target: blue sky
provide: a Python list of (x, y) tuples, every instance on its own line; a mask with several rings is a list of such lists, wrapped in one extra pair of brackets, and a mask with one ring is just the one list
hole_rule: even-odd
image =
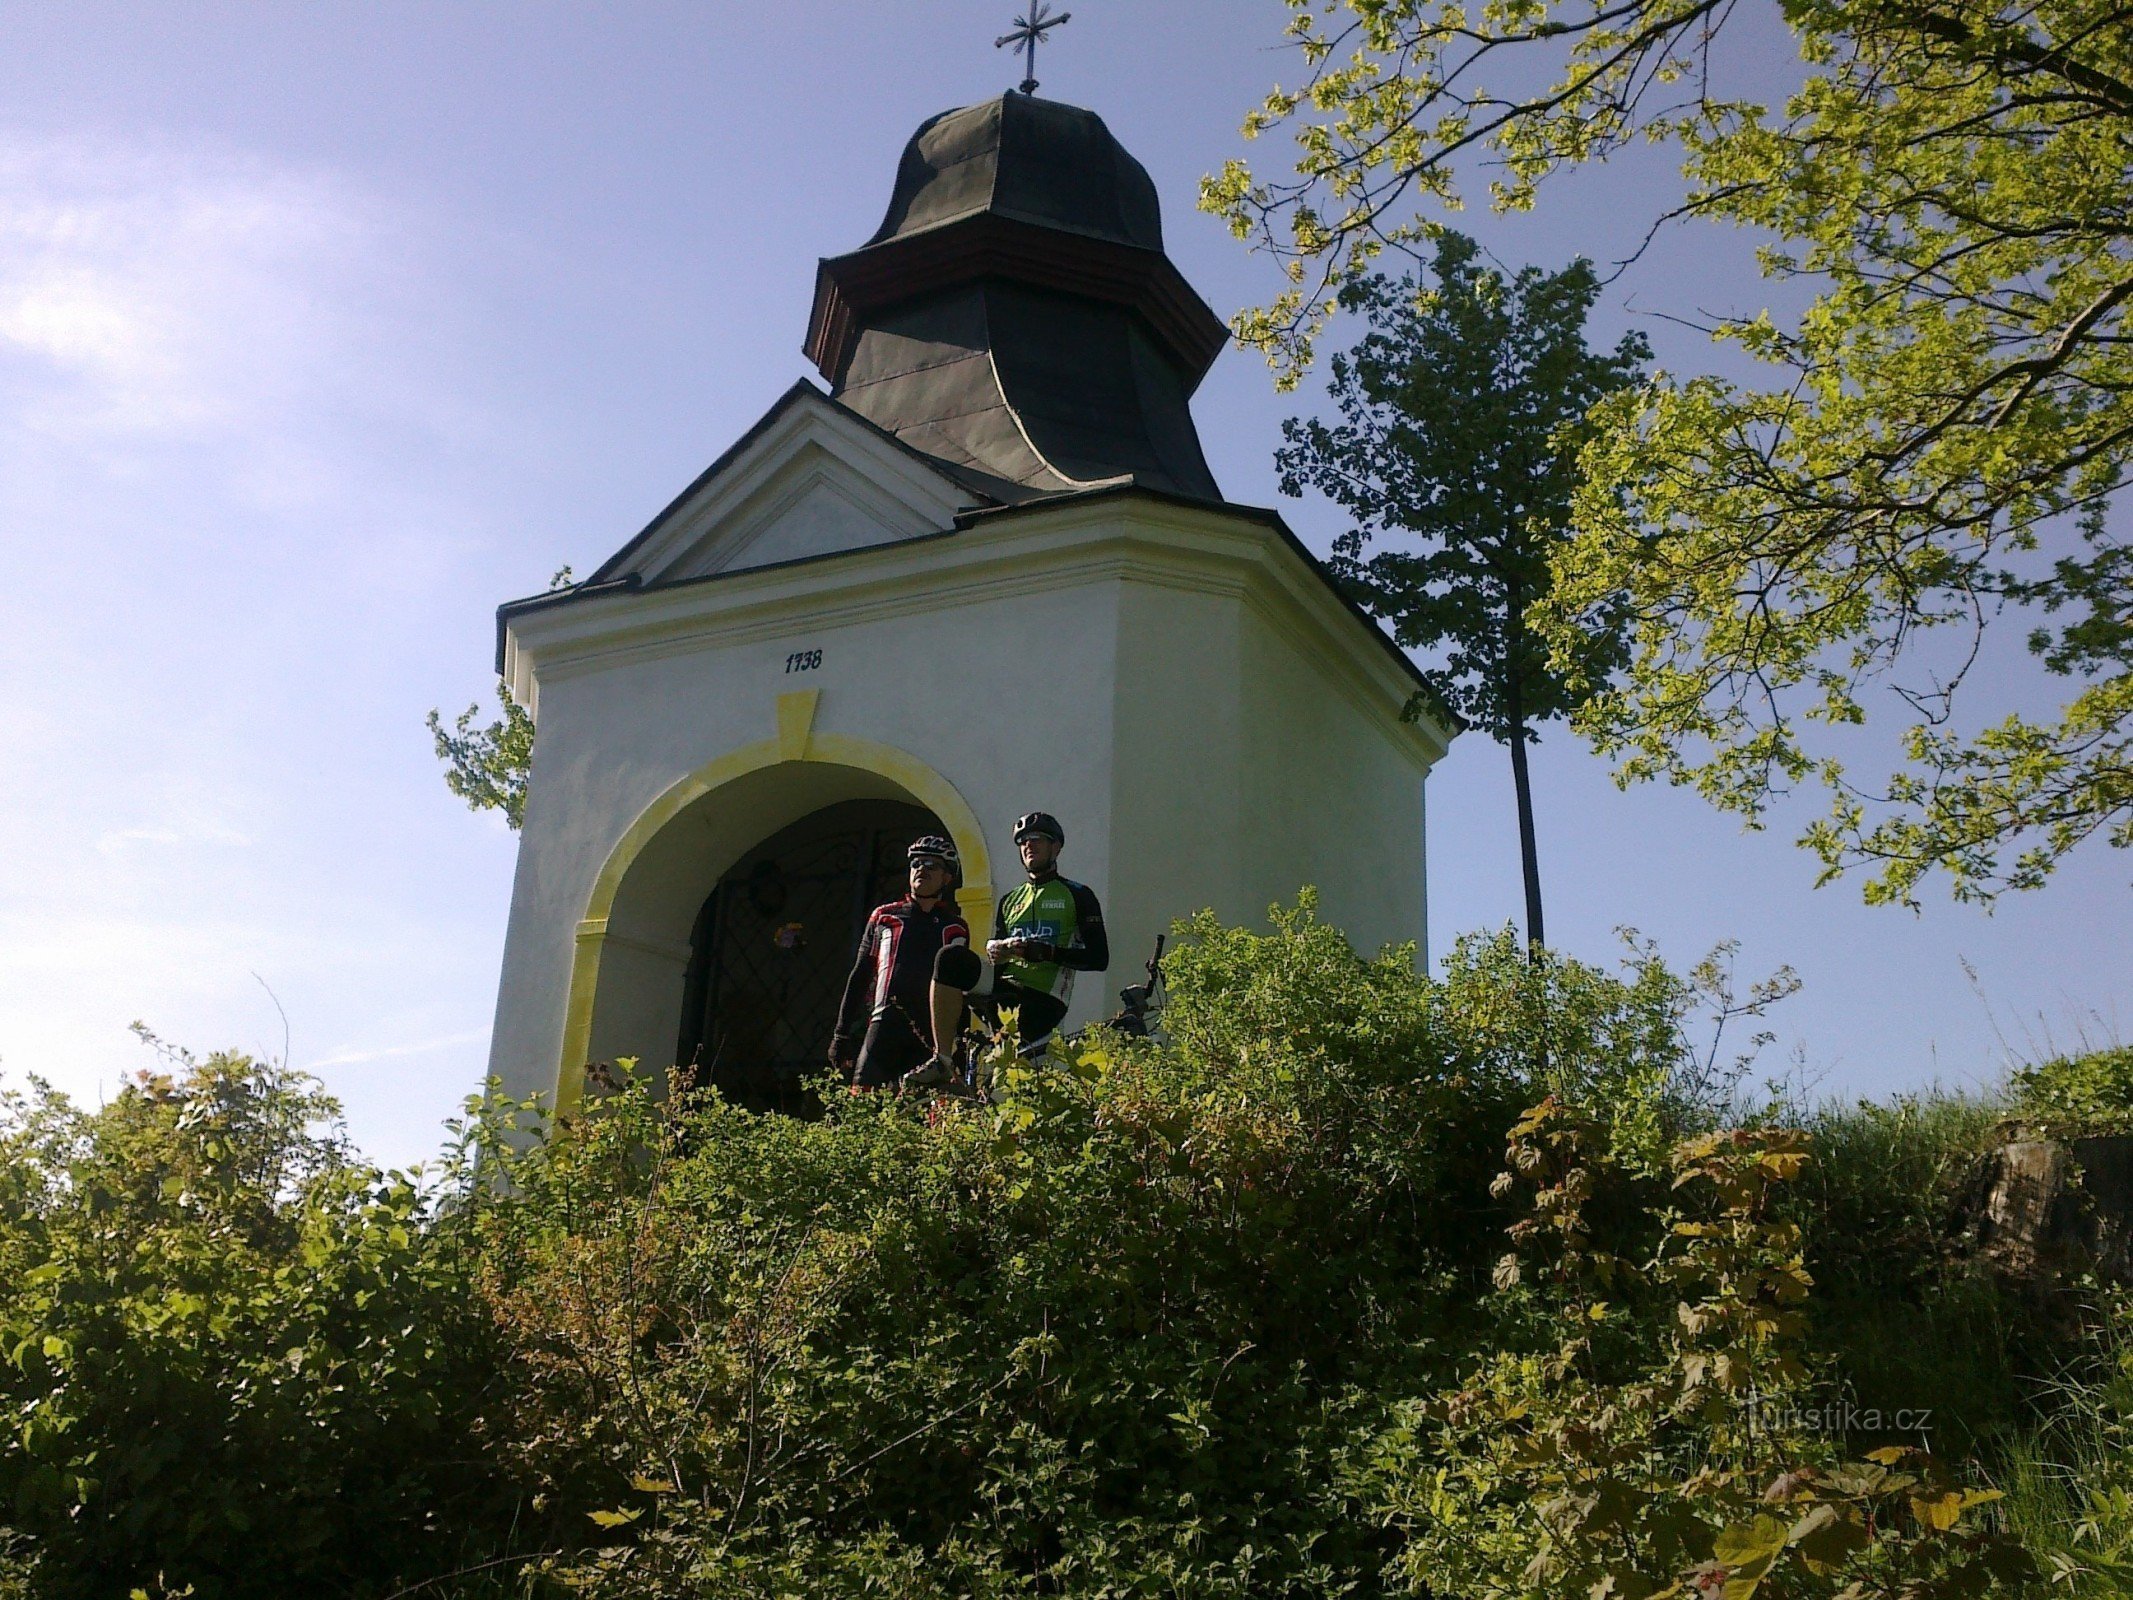
[[(148, 1058), (126, 1029), (135, 1017), (191, 1047), (283, 1048), (343, 1096), (358, 1141), (390, 1161), (418, 1159), (482, 1071), (514, 851), (513, 836), (444, 792), (421, 719), (488, 692), (494, 604), (598, 563), (808, 369), (799, 351), (817, 257), (856, 247), (878, 222), (901, 143), (924, 116), (1010, 87), (1018, 64), (991, 47), (1014, 7), (966, 0), (772, 7), (508, 3), (124, 6), (74, 0), (0, 14), (0, 738), (0, 1073), (37, 1074), (91, 1098)], [(2133, 1011), (2126, 858), (2096, 846), (1993, 916), (1931, 900), (1922, 916), (1866, 908), (1789, 843), (1804, 808), (1753, 836), (1684, 793), (1620, 792), (1568, 734), (1551, 735), (1535, 758), (1550, 933), (1568, 951), (1605, 959), (1628, 924), (1683, 963), (1734, 937), (1747, 976), (1790, 962), (1807, 984), (1775, 1017), (1774, 1069), (1791, 1053), (1832, 1093), (1990, 1080), (2014, 1054), (2126, 1035)], [(1197, 178), (1243, 148), (1236, 124), (1272, 81), (1296, 76), (1274, 0), (1081, 0), (1039, 65), (1046, 93), (1097, 109), (1158, 180), (1173, 257), (1223, 312), (1269, 293), (1272, 271), (1190, 206)], [(1520, 904), (1506, 756), (1469, 738), (1431, 780), (1431, 936), (1501, 924)], [(1754, 309), (1768, 299), (1738, 235), (1673, 233), (1614, 287), (1593, 336), (1640, 325), (1678, 371), (1716, 358), (1663, 313)], [(1507, 264), (1620, 256), (1670, 190), (1666, 165), (1643, 154), (1569, 183), (1530, 218), (1466, 220)], [(1232, 499), (1275, 505), (1321, 550), (1341, 528), (1326, 506), (1279, 502), (1270, 461), (1282, 418), (1318, 401), (1276, 395), (1256, 359), (1231, 351), (1195, 404), (1213, 467)], [(1777, 85), (1790, 70), (1781, 38), (1751, 17), (1731, 70)], [(2037, 691), (2016, 651), (1989, 663), (2023, 699)]]

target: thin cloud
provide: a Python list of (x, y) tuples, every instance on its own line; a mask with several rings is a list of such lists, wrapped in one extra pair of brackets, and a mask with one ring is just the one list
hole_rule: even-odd
[(305, 1070), (311, 1071), (413, 1057), (475, 1044), (487, 1044), (491, 1029), (484, 1027), (420, 1041), (368, 1049), (345, 1050), (305, 1064)]
[(334, 279), (375, 257), (384, 224), (375, 207), (328, 179), (200, 153), (178, 154), (105, 144), (0, 139), (0, 356), (0, 392), (15, 427), (73, 442), (196, 439), (235, 427), (303, 391), (332, 351), (352, 342)]
[[(422, 544), (431, 568), (465, 538), (466, 490), (436, 467), (476, 417), (449, 353), (466, 303), (434, 219), (328, 169), (274, 163), (230, 149), (0, 131), (0, 538), (10, 542), (11, 582), (0, 598), (0, 743), (0, 835), (15, 842), (0, 870), (0, 1050), (9, 1062), (85, 1089), (133, 1063), (125, 1022), (142, 1015), (171, 1036), (211, 1046), (251, 1029), (262, 1006), (249, 971), (285, 972), (309, 1014), (344, 1038), (383, 993), (422, 1000), (425, 982), (460, 985), (445, 935), (379, 889), (399, 854), (381, 837), (355, 842), (334, 801), (369, 776), (347, 738), (352, 708), (405, 692), (382, 678), (376, 640), (390, 636), (412, 588), (435, 579), (402, 545)], [(407, 748), (424, 749), (417, 709), (408, 710)]]
[(200, 823), (183, 826), (131, 827), (107, 831), (96, 840), (96, 850), (107, 856), (116, 856), (136, 847), (177, 847), (194, 844), (240, 847), (251, 844), (250, 836), (236, 829), (213, 823)]

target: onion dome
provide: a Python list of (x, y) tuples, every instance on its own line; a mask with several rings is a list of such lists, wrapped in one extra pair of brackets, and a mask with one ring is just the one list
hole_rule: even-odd
[(841, 401), (995, 499), (1010, 500), (1127, 482), (1196, 498), (1219, 499), (1188, 409), (1188, 398), (1226, 342), (1226, 328), (1164, 254), (1158, 196), (1145, 170), (1090, 111), (1014, 93), (929, 119), (907, 144), (882, 226), (861, 250), (821, 262), (806, 349)]

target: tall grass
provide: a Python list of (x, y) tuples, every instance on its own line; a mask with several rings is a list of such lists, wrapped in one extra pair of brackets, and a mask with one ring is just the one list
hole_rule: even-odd
[(2058, 1133), (2122, 1131), (2133, 1052), (2119, 1047), (2024, 1068), (2001, 1090), (1979, 1094), (1935, 1089), (1882, 1101), (1775, 1107), (1771, 1114), (1811, 1132), (1816, 1155), (1791, 1196), (1805, 1214), (1816, 1297), (1816, 1339), (1860, 1411), (1931, 1407), (1934, 1450), (1979, 1458), (2006, 1496), (2001, 1511), (2067, 1600), (2124, 1600), (2133, 1595), (2133, 1293), (2100, 1289), (2078, 1305), (1996, 1276), (1964, 1251), (1964, 1205), (1984, 1157), (2003, 1139), (2010, 1119), (2039, 1123)]
[(2125, 1291), (2104, 1299), (2084, 1348), (2039, 1396), (2047, 1409), (2037, 1426), (2009, 1440), (2000, 1477), (2006, 1518), (2053, 1579), (2056, 1591), (2077, 1600), (2122, 1600), (2133, 1591), (2133, 1321)]
[[(1805, 1230), (1815, 1290), (1815, 1342), (1829, 1355), (1830, 1375), (1862, 1414), (1931, 1411), (1926, 1437), (1935, 1450), (1968, 1452), (2023, 1421), (2020, 1374), (2051, 1358), (2040, 1349), (2034, 1316), (2010, 1287), (1961, 1255), (1960, 1201), (2005, 1112), (1998, 1097), (1933, 1089), (1879, 1102), (1857, 1101), (1774, 1108), (1773, 1116), (1811, 1134), (1814, 1157), (1786, 1201)], [(1889, 1427), (1868, 1444), (1920, 1443), (1918, 1433), (1901, 1438)]]

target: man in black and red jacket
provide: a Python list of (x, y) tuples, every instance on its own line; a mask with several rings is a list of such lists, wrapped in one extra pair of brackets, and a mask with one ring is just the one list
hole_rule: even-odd
[(959, 861), (951, 841), (930, 834), (913, 842), (908, 851), (910, 892), (905, 898), (876, 908), (869, 916), (843, 996), (829, 1052), (832, 1065), (860, 1090), (893, 1086), (912, 1068), (932, 1058), (930, 995), (936, 957), (944, 947), (969, 945), (968, 929), (952, 894)]

